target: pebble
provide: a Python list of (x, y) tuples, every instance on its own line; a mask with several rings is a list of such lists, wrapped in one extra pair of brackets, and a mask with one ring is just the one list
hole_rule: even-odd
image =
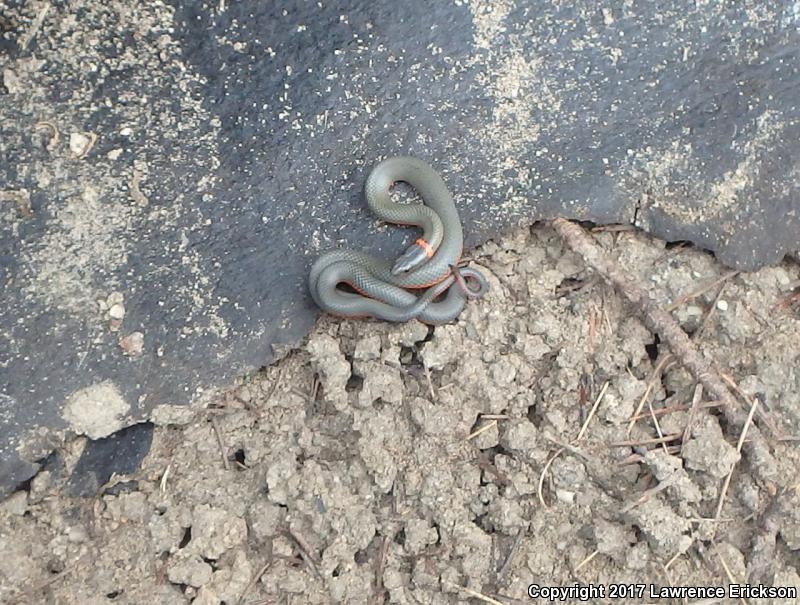
[(22, 516), (27, 510), (27, 492), (23, 490), (20, 490), (11, 495), (8, 499), (3, 502), (0, 506), (8, 512), (17, 516)]
[(717, 309), (724, 312), (728, 310), (728, 304), (726, 300), (720, 299), (717, 303)]
[(787, 273), (784, 269), (779, 267), (780, 268), (776, 268), (775, 273), (776, 279), (779, 285), (783, 287), (787, 286), (791, 283), (791, 279)]
[(125, 313), (125, 309), (123, 305), (118, 303), (111, 306), (108, 313), (110, 318), (120, 320), (124, 318)]
[(69, 145), (70, 151), (76, 156), (82, 156), (88, 148), (91, 141), (90, 137), (83, 133), (74, 132), (70, 134), (69, 141)]
[(136, 331), (119, 340), (119, 344), (122, 349), (124, 354), (128, 356), (137, 356), (143, 352), (144, 336), (142, 332)]

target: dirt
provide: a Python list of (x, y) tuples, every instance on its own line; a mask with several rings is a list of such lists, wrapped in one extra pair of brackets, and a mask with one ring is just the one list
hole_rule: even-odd
[[(101, 496), (87, 499), (67, 497), (60, 478), (44, 471), (0, 507), (0, 601), (23, 603), (195, 603), (200, 605), (282, 603), (534, 603), (527, 596), (528, 585), (643, 583), (659, 586), (718, 586), (745, 582), (764, 511), (773, 499), (775, 486), (760, 484), (738, 446), (740, 432), (727, 425), (715, 403), (702, 396), (690, 415), (696, 383), (678, 364), (653, 372), (665, 352), (627, 304), (593, 275), (548, 227), (536, 226), (474, 251), (471, 261), (486, 273), (492, 288), (486, 297), (469, 305), (456, 324), (431, 328), (415, 322), (400, 326), (322, 317), (305, 343), (259, 373), (243, 377), (204, 408), (159, 407), (152, 450), (136, 475), (114, 477)], [(594, 235), (615, 261), (648, 285), (657, 302), (669, 308), (709, 360), (738, 386), (743, 410), (759, 401), (754, 421), (768, 438), (779, 467), (779, 485), (790, 486), (800, 475), (800, 369), (800, 268), (793, 260), (750, 274), (732, 274), (707, 253), (682, 245), (670, 246), (635, 231), (598, 230)], [(776, 552), (766, 581), (774, 586), (800, 586), (800, 505), (780, 518)], [(69, 471), (86, 441), (80, 437), (61, 448)], [(733, 474), (719, 517), (715, 518), (724, 478)], [(798, 602), (779, 599), (748, 599), (749, 604)], [(589, 602), (644, 602), (648, 600), (596, 598)], [(658, 599), (658, 603), (685, 603), (683, 599)]]
[[(168, 206), (150, 203), (149, 196), (162, 194), (147, 175), (168, 160), (173, 175), (188, 173), (200, 162), (207, 174), (217, 167), (218, 120), (208, 114), (195, 94), (203, 80), (185, 65), (179, 44), (173, 39), (173, 9), (160, 1), (132, 5), (118, 1), (102, 3), (80, 0), (70, 3), (68, 10), (38, 0), (18, 7), (0, 3), (0, 9), (24, 31), (20, 58), (2, 63), (0, 82), (9, 93), (4, 100), (5, 140), (7, 191), (0, 191), (0, 202), (20, 198), (16, 204), (0, 204), (0, 228), (18, 235), (22, 222), (41, 218), (29, 208), (32, 193), (48, 201), (48, 211), (41, 237), (19, 237), (18, 258), (25, 260), (19, 282), (31, 304), (66, 313), (91, 327), (95, 339), (107, 328), (96, 306), (122, 285), (115, 271), (127, 264), (134, 242), (125, 235), (134, 230), (144, 239), (158, 233), (164, 245), (180, 246), (182, 264), (192, 272), (192, 291), (180, 293), (194, 302), (193, 313), (205, 315), (198, 332), (225, 333), (226, 328), (216, 314), (217, 305), (194, 251), (186, 248), (186, 232), (199, 227), (200, 218), (189, 220), (179, 198)], [(188, 141), (185, 134), (211, 124), (211, 134)], [(196, 195), (203, 196), (208, 179), (199, 180)], [(116, 124), (116, 131), (92, 130), (103, 124)], [(135, 50), (121, 43), (126, 38), (137, 42)], [(164, 94), (164, 89), (176, 87), (184, 94)], [(34, 190), (19, 189), (18, 182), (30, 182)], [(193, 148), (198, 142), (208, 154), (197, 154)], [(28, 50), (25, 39), (39, 41)], [(165, 147), (171, 148), (165, 161)]]

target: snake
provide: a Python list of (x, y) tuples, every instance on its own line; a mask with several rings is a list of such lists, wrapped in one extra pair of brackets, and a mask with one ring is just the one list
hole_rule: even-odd
[[(341, 249), (328, 252), (319, 257), (312, 266), (309, 277), (309, 290), (314, 301), (324, 311), (337, 316), (349, 318), (372, 318), (392, 322), (405, 322), (415, 318), (425, 323), (436, 325), (452, 322), (460, 315), (468, 299), (481, 297), (489, 288), (486, 278), (476, 269), (458, 267), (463, 249), (463, 231), (454, 200), (442, 178), (430, 165), (415, 157), (398, 156), (387, 159), (377, 164), (369, 174), (364, 189), (367, 205), (379, 219), (399, 225), (420, 227), (424, 233), (393, 262), (359, 250)], [(392, 201), (391, 190), (397, 182), (408, 183), (420, 196), (424, 204), (405, 204)], [(353, 291), (343, 290), (342, 284), (350, 286)], [(476, 288), (469, 287), (468, 281), (477, 284)]]

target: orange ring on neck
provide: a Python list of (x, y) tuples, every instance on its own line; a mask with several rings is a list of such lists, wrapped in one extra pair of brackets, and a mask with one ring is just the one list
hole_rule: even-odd
[(434, 251), (430, 244), (420, 237), (415, 243), (422, 248), (425, 252), (427, 257), (430, 258), (434, 255)]

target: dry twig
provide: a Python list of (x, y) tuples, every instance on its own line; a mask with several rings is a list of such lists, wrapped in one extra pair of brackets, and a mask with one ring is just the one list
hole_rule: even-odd
[[(745, 425), (746, 416), (718, 375), (701, 355), (694, 344), (673, 317), (649, 297), (645, 288), (635, 282), (615, 266), (600, 247), (581, 227), (562, 218), (557, 218), (551, 224), (573, 251), (581, 255), (585, 262), (608, 282), (623, 296), (638, 309), (646, 326), (652, 331), (660, 335), (661, 340), (712, 396), (724, 403), (721, 410), (729, 424), (740, 428)], [(778, 474), (776, 463), (758, 427), (751, 425), (749, 432), (751, 439), (744, 447), (755, 476), (768, 486), (772, 485)]]
[(517, 533), (506, 557), (497, 575), (497, 582), (500, 583), (510, 567), (514, 557), (518, 549), (527, 528), (521, 526)]
[(800, 488), (800, 481), (798, 483), (785, 489), (776, 496), (764, 512), (761, 518), (758, 529), (751, 548), (751, 558), (748, 564), (748, 581), (754, 583), (770, 581), (769, 572), (774, 570), (775, 554), (777, 535), (781, 527), (781, 522), (797, 504), (793, 501)]
[[(741, 452), (749, 428), (756, 410), (758, 402), (758, 398), (753, 398), (753, 402), (744, 426), (742, 429), (737, 445), (737, 452)], [(724, 502), (735, 467), (734, 465), (724, 480), (714, 518), (715, 518), (715, 523), (720, 517)]]
[(216, 416), (212, 415), (210, 418), (220, 452), (220, 453), (225, 470), (229, 470), (230, 467), (226, 452), (227, 450), (223, 440), (221, 432)]

